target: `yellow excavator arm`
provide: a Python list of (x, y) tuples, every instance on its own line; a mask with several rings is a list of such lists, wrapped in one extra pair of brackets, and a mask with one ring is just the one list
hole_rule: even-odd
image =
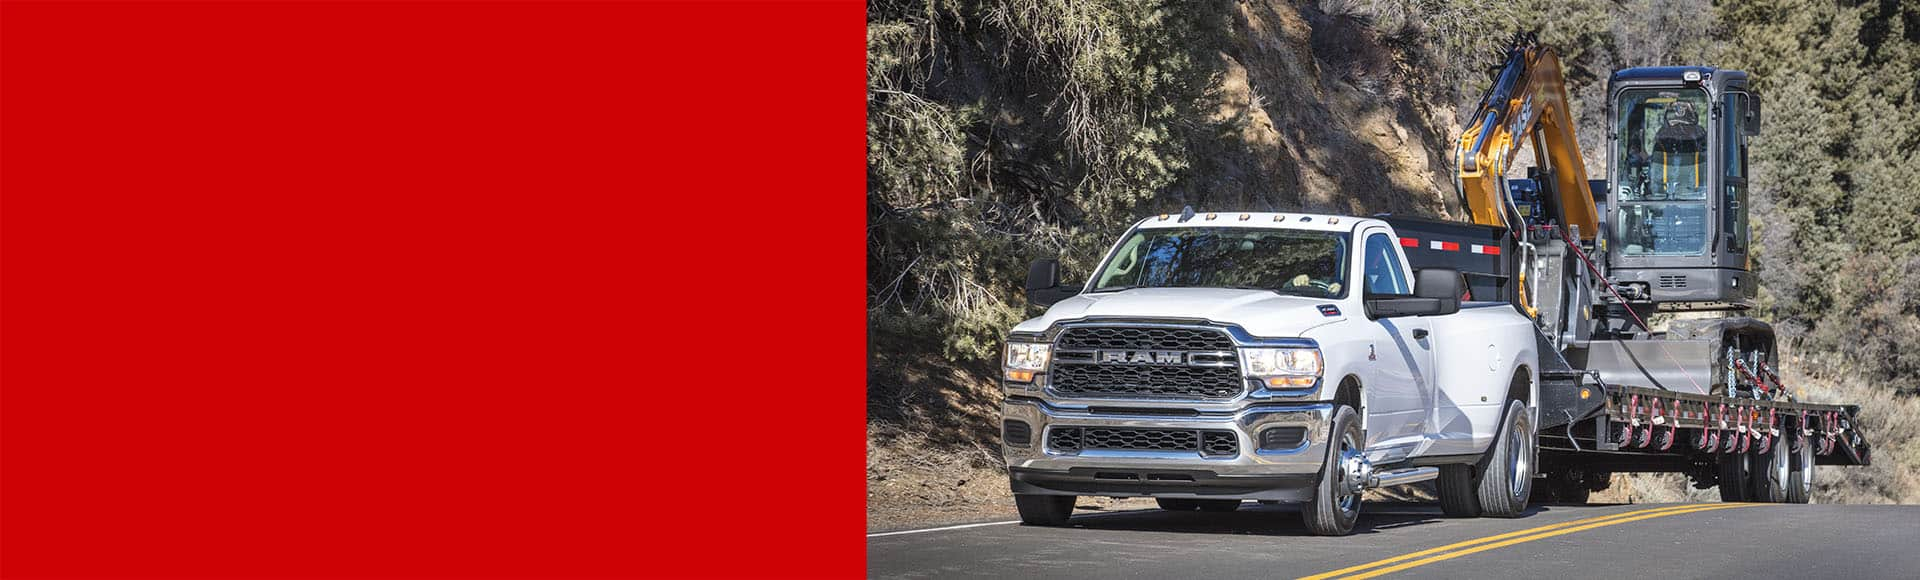
[(1462, 135), (1459, 144), (1458, 183), (1473, 223), (1513, 228), (1513, 205), (1503, 184), (1504, 176), (1523, 141), (1530, 142), (1541, 171), (1541, 193), (1553, 217), (1561, 225), (1576, 228), (1582, 241), (1592, 242), (1598, 228), (1598, 211), (1589, 190), (1588, 177), (1571, 116), (1562, 68), (1556, 54), (1524, 36), (1509, 49), (1508, 59)]

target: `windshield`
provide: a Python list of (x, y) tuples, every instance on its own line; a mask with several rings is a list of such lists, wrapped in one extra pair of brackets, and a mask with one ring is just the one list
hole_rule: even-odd
[(1347, 236), (1343, 233), (1247, 228), (1159, 228), (1137, 230), (1123, 242), (1095, 276), (1094, 292), (1113, 291), (1143, 287), (1198, 287), (1262, 289), (1305, 296), (1335, 298), (1344, 296)]
[(1699, 89), (1664, 88), (1621, 91), (1616, 108), (1619, 134), (1614, 183), (1618, 184), (1619, 216), (1615, 222), (1622, 252), (1629, 255), (1701, 255), (1707, 243), (1707, 198), (1710, 178), (1709, 167), (1708, 131), (1703, 127), (1708, 110), (1706, 93)]

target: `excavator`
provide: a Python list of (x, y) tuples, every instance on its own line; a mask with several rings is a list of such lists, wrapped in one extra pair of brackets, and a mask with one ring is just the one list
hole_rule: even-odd
[[(1472, 293), (1508, 301), (1536, 322), (1541, 358), (1539, 466), (1545, 485), (1535, 486), (1563, 502), (1583, 502), (1618, 472), (1685, 472), (1699, 489), (1717, 486), (1724, 501), (1808, 502), (1815, 465), (1868, 465), (1872, 451), (1855, 426), (1858, 406), (1806, 403), (1780, 379), (1776, 336), (1768, 323), (1745, 315), (1755, 299), (1748, 216), (1748, 145), (1761, 129), (1761, 99), (1744, 71), (1695, 66), (1629, 68), (1613, 72), (1607, 83), (1605, 179), (1591, 179), (1576, 129), (1561, 61), (1530, 34), (1516, 38), (1458, 141), (1457, 185), (1472, 225), (1395, 225), (1481, 244), (1494, 237), (1509, 251), (1483, 256), (1440, 255), (1435, 244), (1401, 242), (1410, 261), (1460, 269)], [(1508, 178), (1524, 146), (1534, 162), (1522, 178)]]

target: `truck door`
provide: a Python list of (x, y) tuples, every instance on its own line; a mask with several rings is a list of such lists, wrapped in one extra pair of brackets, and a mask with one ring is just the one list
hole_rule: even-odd
[[(1384, 457), (1375, 460), (1394, 460), (1411, 454), (1424, 441), (1434, 400), (1432, 339), (1428, 337), (1431, 321), (1421, 317), (1398, 317), (1375, 320), (1384, 342), (1373, 345), (1375, 378), (1364, 387), (1368, 416), (1369, 449), (1383, 453)], [(1395, 238), (1382, 228), (1371, 228), (1364, 235), (1359, 284), (1365, 294), (1412, 294), (1411, 273), (1406, 267)]]

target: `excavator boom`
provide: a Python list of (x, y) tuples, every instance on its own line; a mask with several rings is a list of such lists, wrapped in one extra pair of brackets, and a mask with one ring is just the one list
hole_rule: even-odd
[(1526, 37), (1511, 46), (1506, 62), (1460, 138), (1458, 182), (1473, 223), (1514, 228), (1515, 210), (1504, 184), (1504, 175), (1520, 146), (1532, 145), (1540, 172), (1542, 193), (1553, 218), (1561, 225), (1577, 228), (1582, 241), (1592, 241), (1599, 228), (1598, 210), (1589, 190), (1587, 173), (1573, 123), (1562, 69), (1556, 54)]

